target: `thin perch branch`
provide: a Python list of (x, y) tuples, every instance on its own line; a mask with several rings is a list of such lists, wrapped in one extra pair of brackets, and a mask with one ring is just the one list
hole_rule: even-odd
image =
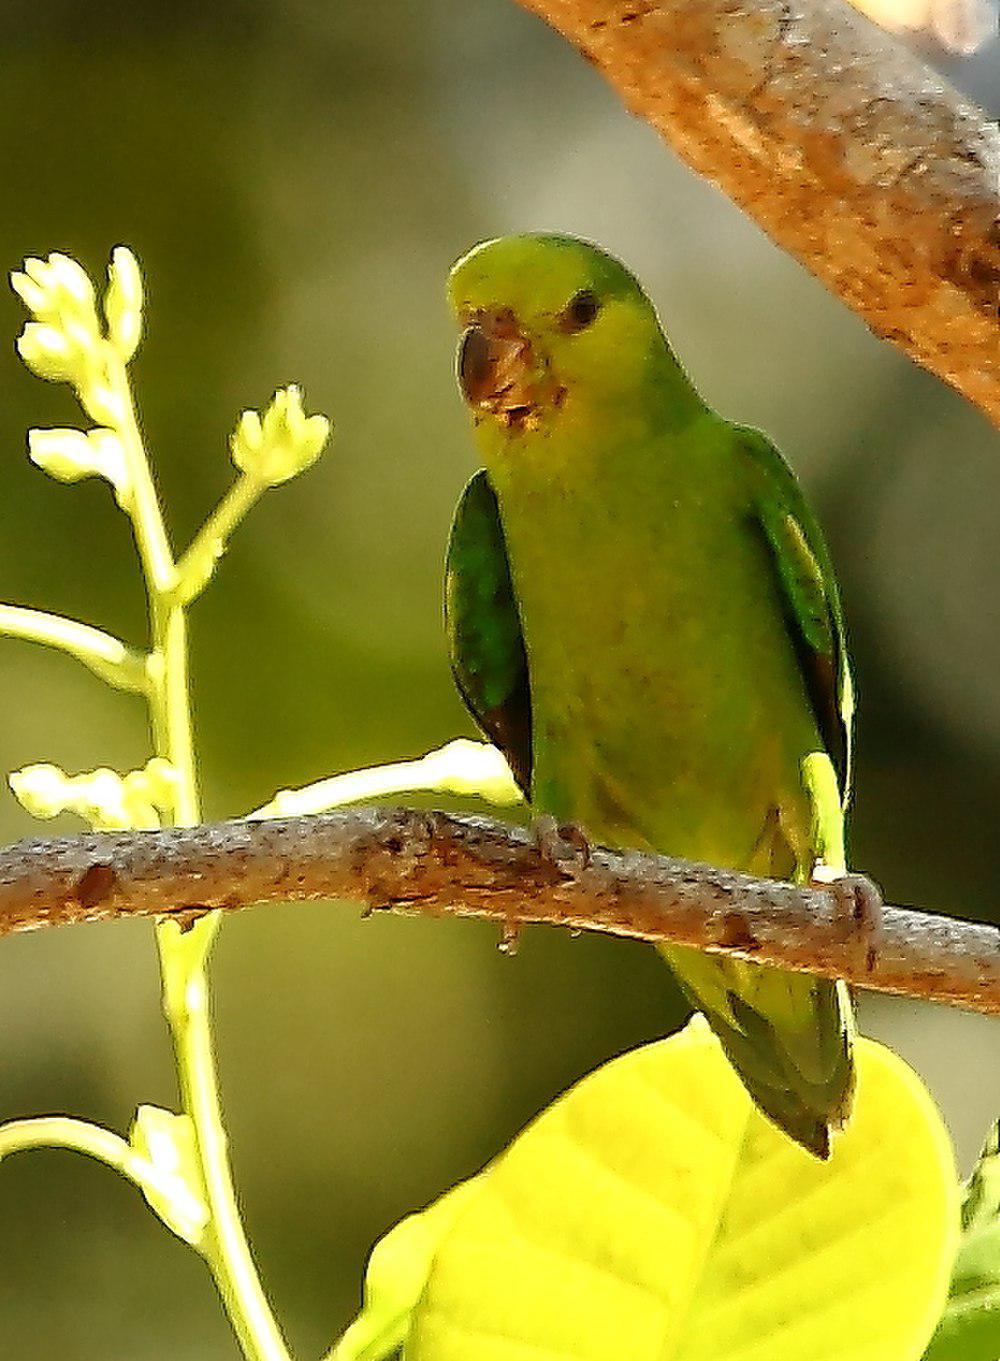
[(632, 112), (647, 119), (691, 167), (714, 181), (772, 236), (880, 334), (959, 390), (1000, 426), (1000, 128), (891, 37), (841, 0), (663, 0), (519, 0), (558, 30), (601, 70)]
[(833, 889), (799, 887), (650, 855), (593, 850), (589, 860), (567, 844), (565, 856), (542, 853), (529, 833), (497, 822), (405, 810), (353, 809), (306, 818), (119, 833), (22, 842), (0, 853), (0, 935), (50, 925), (154, 914), (183, 918), (195, 908), (235, 909), (255, 903), (318, 899), (346, 899), (373, 910), (492, 919), (508, 931), (522, 925), (540, 923), (723, 951), (754, 960), (846, 979), (863, 987), (946, 1002), (984, 1013), (1000, 1014), (1000, 932), (993, 928), (899, 908), (886, 908), (877, 954), (867, 959), (843, 913), (843, 897)]

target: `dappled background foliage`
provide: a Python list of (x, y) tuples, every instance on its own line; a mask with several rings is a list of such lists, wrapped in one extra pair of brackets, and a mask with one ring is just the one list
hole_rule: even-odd
[[(293, 379), (337, 423), (333, 446), (314, 471), (266, 500), (238, 535), (217, 584), (192, 613), (196, 713), (209, 817), (236, 813), (332, 770), (416, 753), (471, 728), (448, 677), (440, 619), (441, 557), (453, 503), (475, 463), (452, 377), (453, 335), (442, 297), (448, 264), (477, 237), (543, 227), (590, 235), (631, 263), (656, 299), (678, 351), (706, 396), (726, 414), (765, 426), (791, 456), (825, 521), (844, 584), (862, 703), (853, 857), (894, 899), (986, 917), (998, 915), (995, 814), (1000, 801), (1000, 539), (995, 531), (1000, 479), (996, 433), (962, 401), (879, 342), (710, 187), (692, 178), (565, 45), (504, 0), (339, 5), (305, 0), (81, 6), (66, 0), (10, 0), (3, 19), (2, 266), (59, 248), (99, 271), (116, 241), (135, 247), (149, 282), (148, 334), (134, 376), (175, 535), (184, 544), (230, 478), (225, 439), (237, 413)], [(296, 1350), (317, 1353), (354, 1309), (366, 1249), (393, 1221), (478, 1167), (557, 1091), (604, 1059), (676, 1025), (682, 1008), (652, 950), (531, 931), (511, 962), (487, 926), (375, 920), (312, 905), (262, 910), (225, 923), (215, 958), (219, 1054), (236, 1172), (265, 1279)], [(204, 1266), (158, 1226), (129, 1187), (86, 1160), (51, 1152), (21, 1156), (0, 1168), (0, 1346), (20, 1358), (220, 1358), (236, 1351)], [(139, 1099), (172, 1104), (172, 1076), (149, 925), (138, 923), (9, 939), (0, 946), (0, 1113), (70, 1112), (125, 1128)], [(22, 449), (27, 426), (73, 423), (70, 395), (29, 377), (8, 344), (0, 353), (0, 598), (65, 612), (140, 640), (144, 609), (124, 521), (96, 481), (68, 491), (30, 469)], [(0, 648), (0, 765), (52, 759), (70, 769), (141, 764), (148, 751), (140, 701), (111, 692), (71, 661), (7, 641)], [(1000, 1107), (1000, 1039), (989, 1023), (959, 1016), (929, 1032), (928, 1010), (879, 1001), (863, 1016), (922, 1062), (969, 1151)], [(1000, 49), (996, 43), (952, 74), (982, 100), (1000, 109)], [(36, 830), (7, 795), (1, 798), (0, 836), (8, 841)], [(0, 300), (0, 333), (12, 342), (23, 316), (15, 297)]]

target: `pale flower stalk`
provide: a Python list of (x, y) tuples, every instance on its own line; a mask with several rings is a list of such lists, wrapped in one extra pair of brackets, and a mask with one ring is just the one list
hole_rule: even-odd
[[(96, 427), (31, 430), (28, 444), (31, 461), (54, 478), (71, 483), (88, 476), (104, 477), (131, 521), (149, 601), (150, 647), (139, 652), (98, 628), (44, 612), (0, 603), (0, 634), (44, 644), (75, 657), (105, 682), (142, 696), (148, 707), (156, 752), (142, 768), (124, 773), (103, 767), (71, 776), (52, 763), (36, 763), (10, 775), (11, 788), (24, 807), (38, 819), (73, 812), (99, 831), (193, 824), (200, 818), (187, 674), (186, 607), (206, 585), (235, 528), (263, 493), (311, 467), (330, 438), (330, 422), (320, 414), (307, 415), (298, 386), (280, 388), (263, 411), (244, 411), (229, 441), (237, 477), (178, 562), (171, 549), (132, 398), (127, 366), (143, 336), (143, 285), (138, 263), (126, 246), (114, 250), (100, 311), (93, 286), (79, 264), (62, 254), (27, 261), (11, 282), (31, 314), (17, 344), (23, 360), (39, 377), (69, 383)], [(220, 915), (209, 912), (184, 929), (170, 918), (157, 923), (164, 1007), (175, 1049), (181, 1110), (140, 1105), (127, 1139), (95, 1125), (59, 1115), (0, 1124), (0, 1158), (33, 1147), (62, 1147), (95, 1157), (133, 1181), (165, 1226), (201, 1253), (212, 1273), (246, 1361), (290, 1361), (286, 1345), (262, 1289), (241, 1222), (229, 1165), (211, 1041), (207, 960)], [(313, 811), (408, 788), (479, 794), (499, 804), (515, 803), (521, 797), (501, 753), (486, 744), (459, 739), (418, 759), (339, 775), (303, 790), (282, 792), (255, 816)]]
[[(99, 830), (196, 823), (200, 816), (187, 677), (186, 604), (206, 582), (228, 535), (262, 490), (286, 480), (314, 462), (330, 431), (325, 417), (306, 417), (297, 388), (280, 391), (239, 451), (247, 465), (190, 550), (197, 567), (197, 590), (185, 590), (170, 545), (133, 402), (127, 367), (142, 337), (143, 289), (138, 262), (125, 246), (114, 250), (99, 314), (95, 290), (81, 266), (62, 254), (27, 261), (11, 282), (31, 314), (17, 344), (27, 366), (44, 379), (68, 382), (96, 428), (32, 430), (28, 453), (35, 465), (65, 483), (95, 474), (106, 479), (132, 524), (148, 595), (151, 645), (144, 655), (86, 624), (18, 607), (0, 604), (0, 633), (54, 646), (77, 657), (105, 681), (142, 694), (148, 705), (156, 755), (141, 769), (122, 774), (106, 768), (71, 776), (53, 764), (30, 765), (10, 778), (16, 795), (30, 812), (43, 819), (71, 810)], [(0, 1155), (45, 1144), (75, 1149), (98, 1158), (133, 1180), (164, 1224), (199, 1251), (210, 1267), (246, 1361), (288, 1361), (287, 1348), (262, 1290), (242, 1225), (230, 1172), (212, 1049), (206, 960), (218, 925), (218, 914), (206, 914), (183, 931), (172, 920), (158, 923), (164, 1009), (174, 1042), (181, 1102), (179, 1113), (141, 1106), (128, 1139), (83, 1122), (55, 1116), (0, 1125)]]
[(314, 464), (330, 437), (331, 424), (323, 415), (305, 416), (299, 387), (292, 385), (276, 392), (263, 415), (253, 410), (243, 411), (230, 438), (231, 457), (240, 474), (204, 524), (179, 563), (172, 597), (176, 604), (188, 604), (205, 588), (225, 550), (233, 531), (265, 491), (286, 481)]

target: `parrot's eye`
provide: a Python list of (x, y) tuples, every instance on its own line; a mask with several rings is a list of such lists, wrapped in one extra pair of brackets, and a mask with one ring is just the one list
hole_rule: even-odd
[(585, 329), (595, 320), (600, 308), (600, 300), (591, 289), (582, 289), (573, 296), (561, 315), (562, 328), (567, 332), (572, 333)]

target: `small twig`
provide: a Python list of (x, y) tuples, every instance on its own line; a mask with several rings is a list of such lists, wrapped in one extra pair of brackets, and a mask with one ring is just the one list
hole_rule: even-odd
[(357, 809), (304, 818), (258, 822), (236, 821), (210, 826), (24, 841), (0, 853), (0, 935), (50, 925), (158, 914), (181, 919), (196, 908), (236, 909), (256, 903), (341, 898), (374, 910), (494, 919), (505, 926), (541, 923), (653, 941), (672, 941), (847, 980), (868, 988), (946, 1002), (984, 1013), (1000, 1014), (1000, 930), (901, 908), (885, 908), (878, 949), (867, 961), (846, 924), (836, 892), (763, 880), (666, 858), (601, 850), (562, 859), (541, 851), (529, 833), (492, 821), (397, 809)]
[(86, 624), (42, 611), (0, 603), (0, 635), (35, 642), (60, 650), (76, 658), (101, 679), (116, 688), (146, 694), (150, 688), (146, 657), (134, 651), (119, 639)]
[(691, 167), (715, 181), (772, 236), (881, 335), (950, 383), (1000, 425), (1000, 129), (979, 108), (959, 95), (909, 51), (842, 0), (813, 0), (801, 6), (778, 0), (518, 0), (548, 21), (601, 70), (631, 111), (647, 119)]

